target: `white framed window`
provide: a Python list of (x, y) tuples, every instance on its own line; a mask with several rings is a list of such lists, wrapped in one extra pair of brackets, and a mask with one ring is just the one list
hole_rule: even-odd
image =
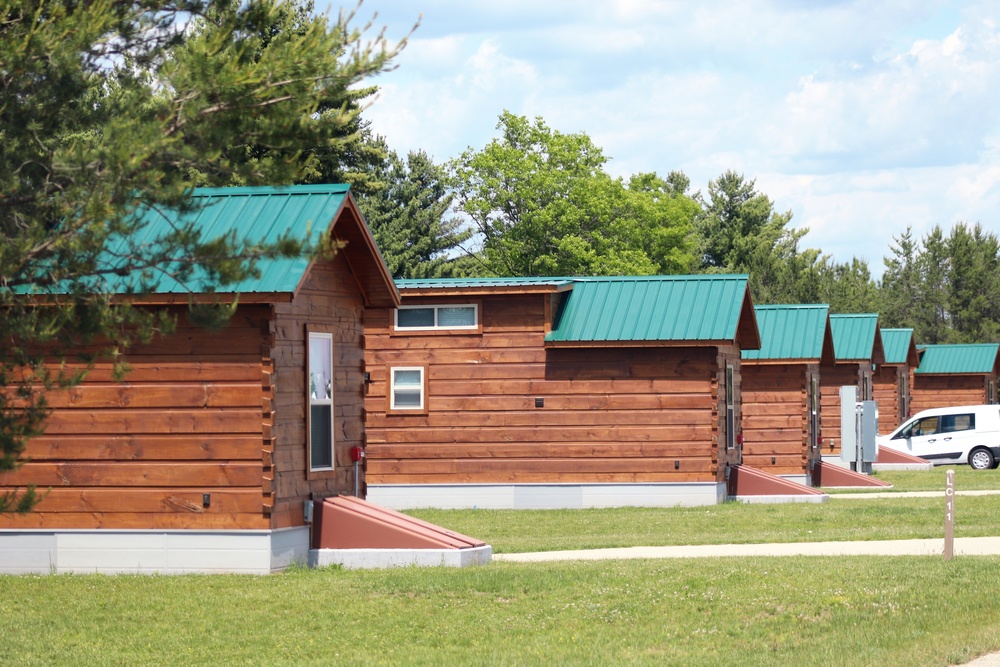
[(329, 470), (334, 468), (333, 387), (333, 334), (310, 332), (308, 336), (308, 358), (307, 399), (309, 407), (308, 420), (308, 445), (310, 470)]
[(424, 367), (392, 367), (390, 371), (389, 411), (424, 411), (426, 403), (426, 371)]
[(478, 304), (444, 304), (442, 305), (412, 306), (399, 306), (395, 312), (395, 328), (399, 330), (435, 330), (439, 329), (456, 330), (477, 330), (479, 326), (479, 309)]

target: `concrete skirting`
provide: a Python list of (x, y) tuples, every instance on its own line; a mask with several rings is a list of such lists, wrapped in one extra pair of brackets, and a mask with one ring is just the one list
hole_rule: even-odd
[(294, 563), (306, 563), (308, 559), (309, 535), (308, 526), (278, 530), (227, 530), (211, 531), (175, 530), (0, 530), (0, 572), (15, 574), (42, 573), (165, 574), (218, 573), (265, 574), (285, 569)]
[(427, 508), (450, 509), (566, 509), (633, 506), (644, 507), (702, 506), (719, 504), (727, 498), (726, 483), (706, 482), (702, 483), (598, 484), (464, 484), (442, 485), (368, 485), (366, 501), (395, 510)]
[(828, 493), (818, 495), (754, 495), (732, 496), (729, 499), (746, 504), (769, 504), (792, 503), (823, 503), (828, 501), (830, 497)]
[(917, 471), (921, 471), (932, 470), (934, 466), (932, 462), (920, 463), (876, 463), (871, 464), (873, 471), (900, 471), (904, 470)]
[(425, 567), (464, 567), (488, 564), (492, 561), (492, 546), (487, 546), (462, 549), (315, 549), (309, 551), (309, 565), (315, 567), (338, 565), (348, 569), (362, 569), (404, 567), (414, 566)]
[(797, 483), (807, 487), (812, 487), (811, 475), (805, 474), (799, 475), (778, 475), (783, 479)]

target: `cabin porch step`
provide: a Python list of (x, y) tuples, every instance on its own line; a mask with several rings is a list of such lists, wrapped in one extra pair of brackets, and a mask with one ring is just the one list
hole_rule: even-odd
[(825, 502), (829, 496), (824, 492), (746, 465), (738, 465), (730, 468), (728, 490), (730, 498), (745, 502)]
[(831, 463), (817, 462), (813, 471), (813, 481), (817, 486), (831, 488), (891, 488), (892, 484), (865, 474), (853, 471), (848, 468)]

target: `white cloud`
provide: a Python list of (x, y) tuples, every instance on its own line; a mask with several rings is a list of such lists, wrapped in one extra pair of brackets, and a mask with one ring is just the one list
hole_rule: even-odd
[(424, 148), (439, 162), (455, 156), (467, 146), (481, 147), (494, 136), (499, 111), (543, 116), (551, 127), (568, 132), (586, 131), (611, 159), (609, 170), (620, 176), (642, 171), (685, 170), (697, 190), (729, 168), (746, 174), (783, 209), (793, 208), (796, 223), (813, 228), (805, 242), (845, 260), (855, 253), (869, 258), (876, 273), (890, 238), (911, 224), (918, 235), (935, 223), (947, 227), (959, 220), (993, 222), (1000, 191), (1000, 8), (991, 3), (885, 0), (868, 3), (771, 1), (690, 3), (650, 0), (469, 3), (456, 0), (428, 0), (419, 6), (404, 0), (368, 0), (364, 7), (406, 30), (419, 10), (424, 22), (399, 60), (399, 69), (379, 79), (383, 94), (366, 115), (397, 151)]

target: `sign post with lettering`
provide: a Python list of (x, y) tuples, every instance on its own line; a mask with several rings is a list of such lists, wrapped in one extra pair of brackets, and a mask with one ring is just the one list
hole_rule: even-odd
[(954, 531), (955, 509), (954, 505), (955, 491), (955, 473), (953, 469), (946, 471), (946, 487), (945, 494), (946, 502), (944, 550), (944, 560), (952, 560), (954, 553)]

